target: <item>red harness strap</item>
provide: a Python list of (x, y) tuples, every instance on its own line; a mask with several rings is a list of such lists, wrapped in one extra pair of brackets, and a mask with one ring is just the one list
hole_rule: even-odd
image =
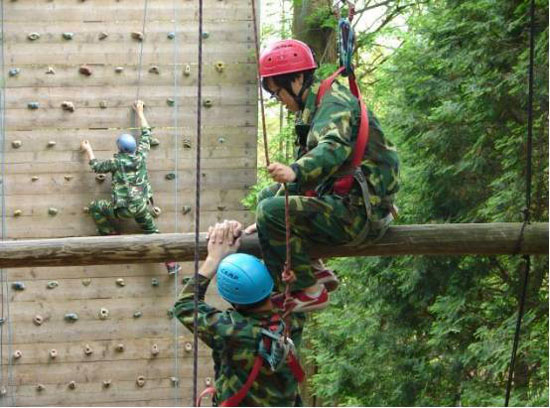
[[(368, 113), (354, 76), (350, 75), (348, 78), (349, 82), (349, 86), (352, 93), (359, 101), (361, 113), (360, 124), (357, 140), (354, 149), (351, 165), (353, 170), (361, 164), (367, 144), (369, 140), (369, 122)], [(339, 195), (347, 195), (352, 187), (354, 179), (352, 171), (350, 174), (341, 177), (334, 183), (334, 192)], [(329, 77), (322, 82), (317, 95), (316, 106), (319, 106), (324, 95), (331, 87), (336, 78), (345, 70), (345, 67), (341, 67)], [(306, 195), (311, 195), (306, 193)]]
[[(255, 359), (253, 367), (245, 383), (238, 392), (220, 404), (220, 406), (225, 407), (239, 406), (239, 405), (246, 396), (257, 377), (263, 364), (263, 358), (259, 354)], [(305, 373), (300, 365), (298, 360), (294, 354), (290, 353), (287, 358), (287, 363), (291, 371), (298, 382), (302, 382), (305, 377)], [(271, 317), (270, 322), (269, 329), (273, 331), (277, 329), (281, 317), (277, 314)], [(271, 339), (264, 337), (263, 341), (268, 348), (271, 344)]]

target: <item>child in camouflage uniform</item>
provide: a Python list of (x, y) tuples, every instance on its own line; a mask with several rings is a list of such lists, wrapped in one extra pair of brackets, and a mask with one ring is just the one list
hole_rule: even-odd
[[(95, 222), (100, 235), (115, 235), (119, 234), (113, 221), (122, 218), (133, 218), (146, 234), (158, 233), (149, 205), (152, 199), (152, 190), (149, 182), (146, 164), (151, 140), (151, 129), (144, 114), (144, 102), (137, 100), (133, 106), (138, 119), (138, 125), (141, 129), (141, 137), (138, 147), (132, 135), (123, 134), (118, 137), (117, 144), (119, 151), (112, 159), (101, 161), (96, 159), (93, 150), (89, 141), (84, 139), (81, 143), (81, 149), (86, 153), (90, 166), (95, 173), (112, 173), (112, 200), (95, 200), (90, 203), (89, 210), (91, 216)], [(166, 262), (165, 264), (169, 273), (172, 274), (181, 269), (177, 262)]]
[[(229, 406), (293, 406), (302, 404), (298, 392), (298, 382), (301, 378), (287, 361), (288, 355), (280, 355), (272, 348), (280, 346), (276, 338), (271, 341), (271, 350), (262, 349), (261, 345), (265, 337), (276, 332), (272, 331), (266, 332), (266, 328), (275, 322), (279, 334), (285, 326), (269, 298), (274, 284), (269, 272), (259, 259), (247, 254), (236, 254), (240, 243), (240, 225), (237, 221), (225, 222), (209, 229), (208, 256), (199, 270), (198, 285), (199, 296), (198, 309), (198, 336), (212, 351), (215, 373), (215, 403), (220, 406), (224, 402)], [(194, 323), (194, 291), (195, 281), (192, 277), (186, 279), (178, 300), (174, 308), (174, 314), (189, 330), (193, 331)], [(221, 311), (203, 301), (210, 281), (217, 275), (218, 294), (233, 305), (233, 309)], [(290, 337), (296, 348), (300, 345), (305, 316), (299, 312), (291, 315)], [(264, 358), (259, 373), (248, 390), (244, 386), (259, 355)]]
[[(291, 267), (297, 279), (291, 285), (292, 297), (288, 306), (296, 311), (311, 311), (328, 306), (328, 290), (337, 286), (337, 277), (330, 271), (319, 272), (313, 268), (308, 251), (312, 244), (338, 245), (365, 240), (368, 231), (370, 237), (378, 236), (387, 227), (395, 210), (393, 203), (394, 195), (398, 190), (399, 159), (395, 147), (386, 137), (374, 115), (369, 114), (370, 138), (357, 176), (366, 180), (365, 194), (356, 180), (346, 196), (335, 194), (334, 185), (338, 178), (350, 173), (350, 164), (358, 134), (361, 110), (358, 101), (347, 87), (335, 81), (319, 102), (317, 96), (321, 82), (314, 74), (317, 64), (310, 48), (298, 40), (283, 40), (267, 48), (260, 57), (260, 73), (262, 77), (262, 87), (297, 115), (296, 128), (298, 152), (294, 163), (289, 166), (274, 162), (268, 167), (269, 175), (278, 183), (287, 183), (290, 195), (289, 199), (291, 234)], [(257, 229), (265, 262), (278, 285), (278, 290), (283, 291), (280, 276), (286, 258), (284, 193), (280, 184), (276, 184), (261, 192), (258, 201), (256, 224), (249, 227), (245, 232), (250, 233)], [(279, 305), (284, 297), (280, 294), (272, 300)]]

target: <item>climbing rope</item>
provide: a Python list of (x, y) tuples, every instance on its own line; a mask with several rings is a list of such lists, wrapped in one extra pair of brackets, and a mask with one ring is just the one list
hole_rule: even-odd
[[(10, 290), (7, 273), (4, 269), (0, 269), (0, 294), (2, 295), (0, 316), (1, 320), (0, 325), (0, 387), (6, 387), (7, 397), (11, 397), (11, 405), (15, 407), (16, 401), (15, 388), (11, 387), (14, 383), (13, 360), (13, 337), (9, 298), (10, 298)], [(4, 175), (5, 177), (5, 109), (6, 105), (5, 101), (6, 95), (5, 72), (5, 59), (4, 40), (5, 36), (4, 27), (4, 1), (2, 0), (0, 7), (0, 14), (2, 43), (0, 49), (1, 80), (0, 101), (0, 139), (1, 149), (0, 153), (1, 169), (0, 188), (2, 212), (1, 241), (5, 240), (7, 236), (5, 194)], [(8, 357), (7, 372), (7, 383), (4, 385), (4, 326), (7, 326)], [(0, 392), (5, 392), (2, 388)]]
[[(530, 23), (529, 46), (528, 88), (528, 123), (527, 136), (526, 193), (525, 197), (526, 203), (523, 213), (524, 221), (522, 227), (518, 244), (521, 249), (521, 245), (525, 228), (530, 222), (531, 190), (532, 168), (532, 138), (533, 116), (533, 88), (534, 66), (535, 10), (535, 1), (530, 0)], [(511, 358), (506, 389), (505, 406), (509, 407), (509, 402), (517, 352), (526, 296), (531, 261), (529, 255), (523, 255), (524, 265), (524, 275), (523, 284), (518, 313)]]
[(201, 168), (201, 122), (202, 79), (203, 25), (203, 0), (199, 0), (198, 25), (198, 70), (197, 93), (197, 130), (195, 174), (196, 180), (195, 189), (195, 237), (194, 260), (194, 278), (195, 282), (194, 291), (194, 302), (193, 331), (194, 337), (193, 360), (193, 403), (196, 404), (197, 397), (198, 353), (198, 316), (199, 286), (198, 282), (199, 276), (199, 247), (200, 225), (200, 190), (201, 184), (200, 180)]
[(138, 61), (138, 72), (137, 85), (136, 100), (139, 99), (140, 94), (141, 76), (142, 68), (143, 52), (145, 36), (145, 31), (147, 19), (148, 0), (144, 0), (144, 7), (142, 27), (142, 38), (140, 42), (140, 47)]
[[(174, 165), (174, 172), (175, 176), (174, 185), (174, 207), (175, 211), (174, 228), (174, 232), (179, 232), (179, 211), (176, 210), (179, 208), (179, 179), (178, 172), (179, 150), (178, 105), (178, 65), (179, 47), (178, 25), (177, 0), (173, 0), (173, 18), (174, 22), (173, 55), (173, 94), (174, 99), (173, 112), (173, 121), (174, 133), (173, 137)], [(173, 319), (173, 331), (174, 375), (174, 396), (175, 406), (179, 406), (180, 393), (179, 392), (179, 345), (178, 343), (179, 323), (178, 319)], [(179, 292), (179, 271), (177, 268), (174, 277), (174, 303), (177, 301)]]
[[(283, 185), (285, 196), (285, 229), (286, 251), (286, 259), (282, 273), (282, 278), (285, 284), (284, 295), (285, 297), (283, 318), (285, 325), (285, 329), (283, 334), (285, 343), (290, 335), (291, 317), (291, 310), (286, 310), (287, 300), (291, 298), (290, 283), (294, 279), (294, 275), (291, 269), (290, 226), (289, 203), (289, 193), (286, 182)], [(261, 119), (262, 125), (266, 166), (270, 165), (267, 136), (263, 94), (261, 82), (260, 68), (259, 57), (260, 59), (259, 44), (259, 40), (257, 24), (257, 17), (255, 4), (255, 0), (251, 0), (252, 14), (253, 18), (254, 36), (256, 54), (257, 72), (258, 90), (261, 109)]]

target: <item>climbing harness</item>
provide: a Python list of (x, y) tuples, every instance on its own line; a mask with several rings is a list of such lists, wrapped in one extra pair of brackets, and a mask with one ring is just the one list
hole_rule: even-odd
[[(534, 43), (535, 31), (535, 1), (531, 0), (529, 12), (530, 21), (528, 83), (528, 117), (527, 138), (526, 193), (525, 195), (526, 203), (523, 213), (524, 220), (518, 241), (517, 250), (519, 252), (523, 239), (523, 235), (525, 228), (530, 222), (531, 191), (532, 171), (532, 139), (533, 117), (533, 103), (534, 57), (535, 47)], [(529, 255), (524, 255), (524, 277), (513, 344), (510, 364), (506, 389), (505, 406), (507, 407), (509, 403), (515, 365), (517, 351), (525, 302), (531, 261)]]
[[(262, 336), (259, 345), (259, 349), (252, 368), (246, 381), (238, 392), (218, 405), (224, 407), (234, 406), (238, 406), (246, 396), (251, 387), (255, 381), (265, 361), (273, 372), (287, 364), (295, 378), (299, 383), (304, 380), (305, 374), (296, 357), (296, 353), (293, 342), (285, 336), (288, 329), (287, 325), (282, 319), (280, 315), (276, 314), (271, 317), (267, 327), (261, 330)], [(200, 395), (196, 402), (196, 406), (200, 406), (201, 399), (207, 395), (215, 395), (216, 391), (215, 387), (207, 387)]]

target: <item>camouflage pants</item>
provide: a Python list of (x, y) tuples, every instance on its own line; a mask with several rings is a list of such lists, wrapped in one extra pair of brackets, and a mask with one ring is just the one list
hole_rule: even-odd
[(136, 209), (120, 208), (116, 208), (111, 200), (95, 200), (90, 203), (89, 208), (90, 214), (96, 224), (98, 231), (100, 235), (110, 235), (118, 233), (114, 221), (121, 218), (129, 219), (133, 218), (143, 230), (145, 234), (150, 234), (159, 232), (149, 211), (148, 205), (146, 201)]
[[(299, 290), (313, 285), (316, 281), (310, 264), (311, 259), (308, 253), (313, 244), (338, 245), (350, 242), (360, 233), (366, 221), (366, 214), (362, 204), (355, 205), (349, 203), (341, 197), (334, 195), (327, 195), (320, 197), (309, 197), (295, 194), (290, 187), (289, 205), (291, 233), (290, 245), (291, 249), (291, 266), (296, 275), (297, 279), (291, 286), (291, 290)], [(284, 192), (279, 185), (275, 184), (261, 191), (258, 198), (256, 218), (258, 233), (264, 260), (274, 280), (279, 291), (284, 290), (281, 275), (286, 258), (285, 201)]]

